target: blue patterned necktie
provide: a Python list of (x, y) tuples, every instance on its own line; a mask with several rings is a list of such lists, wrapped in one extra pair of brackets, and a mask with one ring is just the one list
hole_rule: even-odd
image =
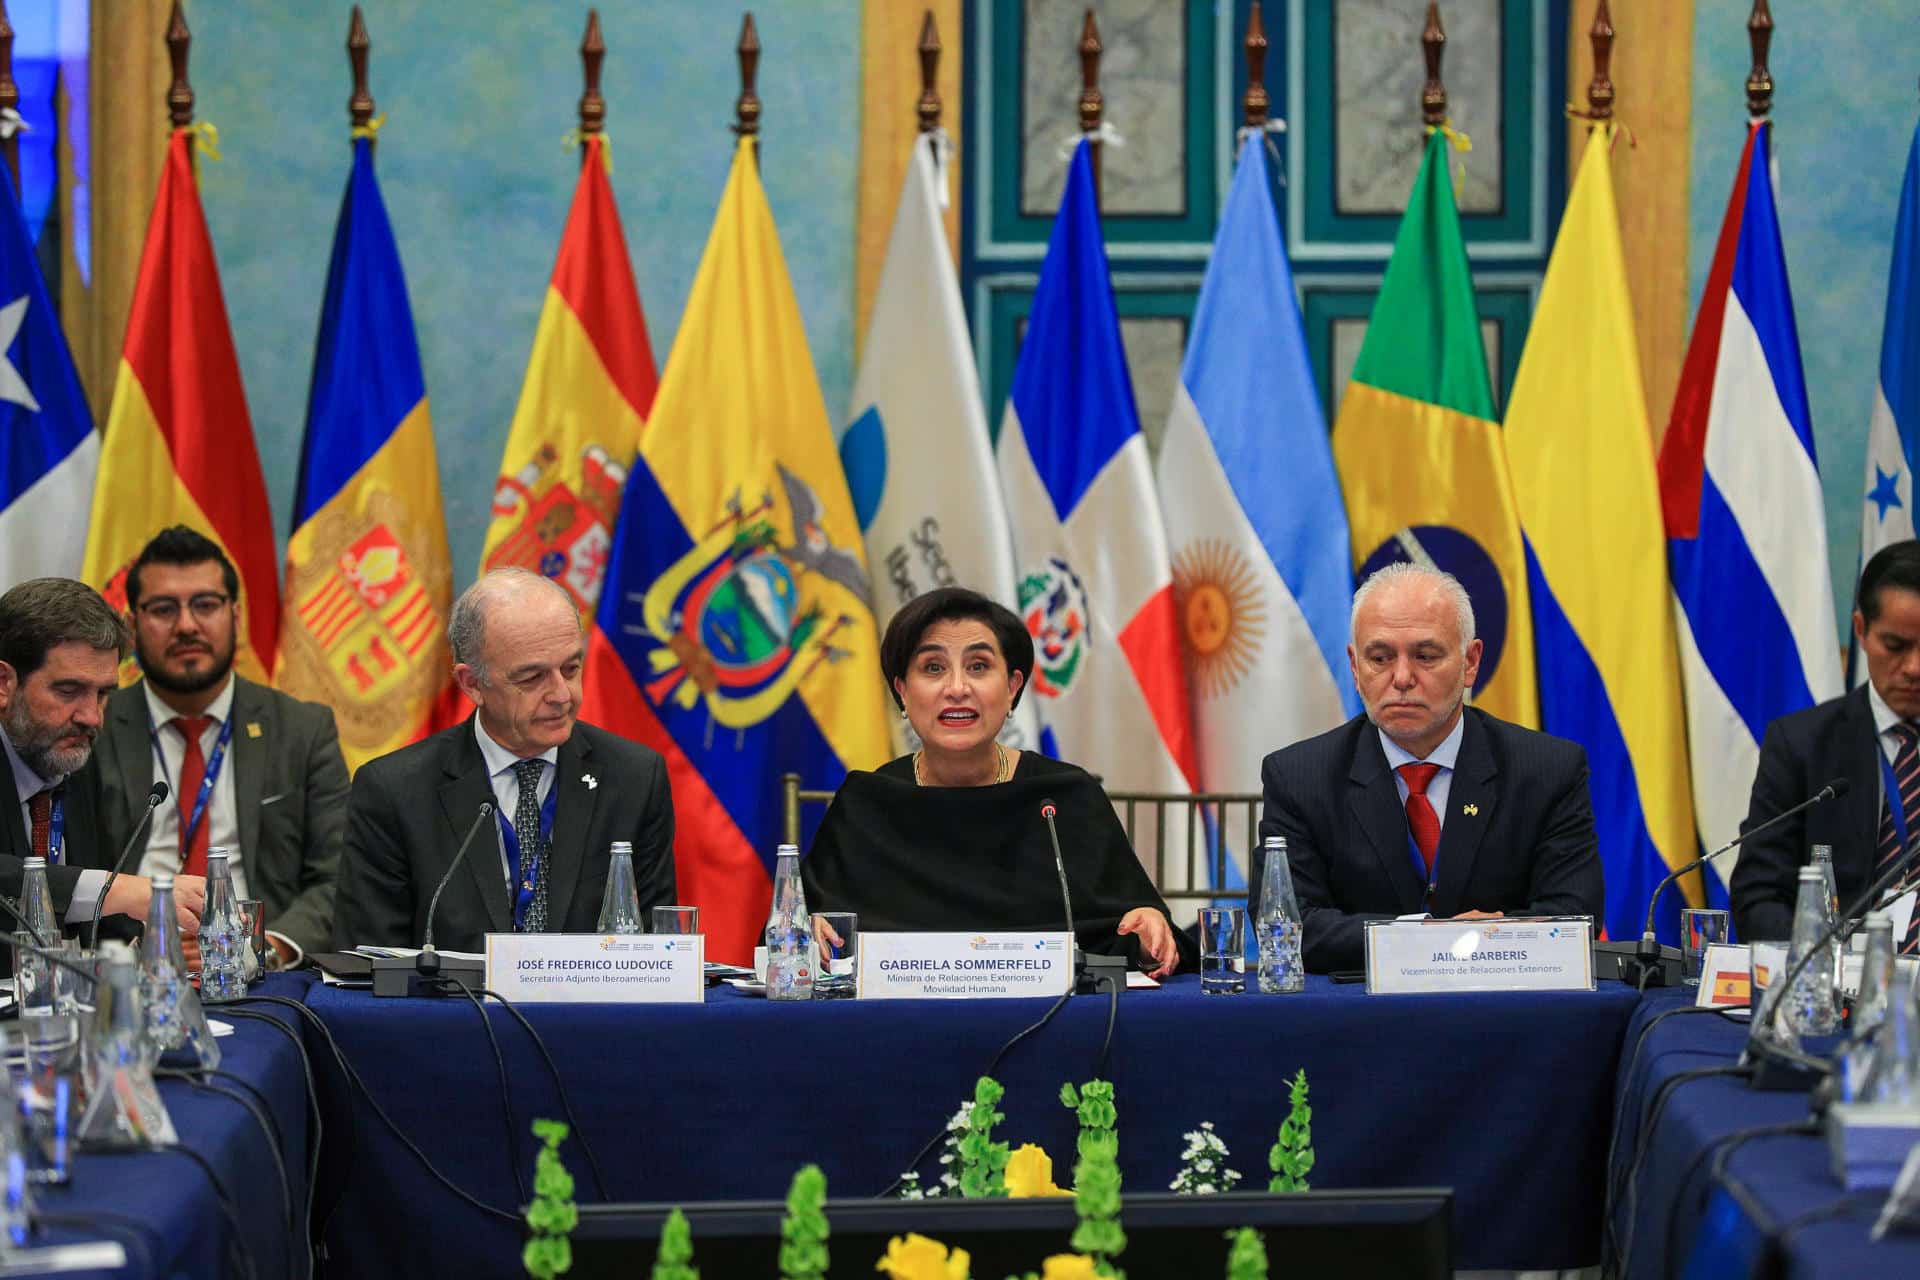
[[(1894, 725), (1891, 730), (1899, 739), (1892, 771), (1899, 788), (1899, 796), (1884, 796), (1878, 857), (1876, 861), (1876, 877), (1885, 873), (1904, 852), (1893, 815), (1892, 805), (1900, 802), (1910, 839), (1920, 829), (1920, 729), (1904, 721)], [(1895, 939), (1895, 951), (1901, 954), (1915, 954), (1920, 951), (1920, 909), (1915, 909), (1905, 937)], [(1914, 868), (1909, 868), (1901, 885), (1894, 889), (1895, 896), (1916, 882)]]
[[(538, 787), (545, 762), (538, 758), (518, 761), (514, 766), (518, 787), (517, 807), (513, 823), (520, 852), (521, 869), (537, 859), (537, 870), (532, 888), (532, 898), (520, 927), (521, 932), (537, 933), (546, 931), (549, 866), (548, 847), (542, 833)], [(522, 886), (515, 884), (515, 899)]]

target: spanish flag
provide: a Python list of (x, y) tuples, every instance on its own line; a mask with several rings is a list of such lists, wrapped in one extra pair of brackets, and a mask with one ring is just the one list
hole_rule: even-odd
[(413, 741), (435, 728), (435, 705), (453, 706), (445, 622), (450, 604), (450, 567), (431, 421), (402, 266), (374, 170), (372, 138), (354, 140), (352, 166), (338, 221), (322, 308), (286, 575), (286, 618), (276, 682), (283, 691), (333, 707), (348, 768)]
[(494, 493), (491, 519), (482, 555), (482, 571), (504, 566), (523, 566), (558, 581), (589, 616), (598, 601), (627, 472), (657, 389), (656, 367), (607, 170), (606, 141), (594, 134), (585, 143), (582, 166)]
[(807, 788), (835, 788), (847, 770), (876, 768), (890, 753), (863, 543), (750, 139), (741, 141), (625, 494), (604, 592), (589, 643), (583, 717), (651, 744), (668, 759), (677, 819), (676, 862), (681, 899), (700, 906), (711, 957), (744, 962), (769, 912), (771, 864), (780, 835), (782, 773), (798, 772)]
[(1470, 595), (1484, 652), (1472, 696), (1476, 706), (1530, 728), (1539, 724), (1530, 608), (1521, 536), (1500, 428), (1496, 420), (1469, 267), (1445, 162), (1446, 137), (1432, 132), (1333, 432), (1333, 449), (1347, 506), (1357, 580), (1396, 560), (1436, 566), (1457, 576)]
[(276, 656), (280, 604), (270, 512), (215, 261), (193, 169), (193, 129), (179, 127), (171, 135), (130, 309), (128, 329), (105, 430), (82, 576), (117, 607), (125, 608), (125, 571), (148, 540), (162, 528), (184, 523), (215, 539), (234, 563), (242, 582), (236, 665), (241, 674), (264, 683)]

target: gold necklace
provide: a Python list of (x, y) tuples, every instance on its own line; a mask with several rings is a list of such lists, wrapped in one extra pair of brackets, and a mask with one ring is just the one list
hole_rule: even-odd
[[(993, 744), (996, 756), (996, 769), (992, 784), (1005, 783), (1010, 777), (1009, 758), (1004, 747), (996, 740)], [(917, 786), (926, 786), (922, 771), (922, 761), (923, 751), (916, 751), (913, 756), (912, 764), (914, 779)]]

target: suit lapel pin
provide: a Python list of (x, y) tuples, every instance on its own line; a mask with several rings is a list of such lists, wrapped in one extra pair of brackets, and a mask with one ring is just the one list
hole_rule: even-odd
[(254, 739), (260, 739), (263, 735), (263, 729), (260, 723), (256, 721), (250, 721), (245, 726), (248, 737)]
[(598, 783), (597, 779), (591, 774), (582, 774), (582, 780), (589, 790), (597, 789)]
[(1479, 812), (1478, 804), (1468, 803), (1463, 805), (1462, 811), (1465, 816), (1477, 816)]

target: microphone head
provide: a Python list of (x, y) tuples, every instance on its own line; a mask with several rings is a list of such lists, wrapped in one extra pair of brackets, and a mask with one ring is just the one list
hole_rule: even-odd
[(1831, 780), (1823, 789), (1832, 798), (1836, 799), (1843, 797), (1849, 793), (1851, 786), (1850, 779), (1843, 777), (1838, 777)]
[(1050, 799), (1043, 799), (1040, 811), (1043, 818), (1051, 819), (1055, 817), (1057, 812), (1054, 802)]
[(150, 807), (157, 806), (166, 800), (170, 793), (170, 788), (164, 780), (154, 781), (149, 793), (148, 802)]
[(483, 818), (492, 814), (495, 808), (493, 801), (483, 801), (479, 808), (479, 816)]

